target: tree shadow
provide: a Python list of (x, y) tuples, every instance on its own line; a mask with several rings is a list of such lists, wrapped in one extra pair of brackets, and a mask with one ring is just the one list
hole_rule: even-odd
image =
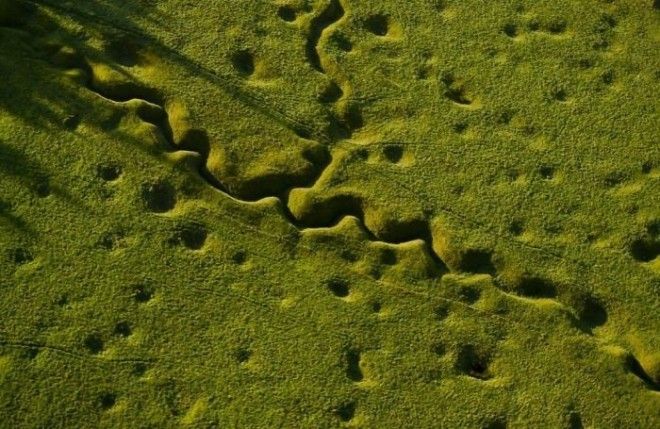
[[(69, 126), (75, 125), (75, 110), (85, 111), (87, 107), (73, 88), (46, 82), (42, 85), (35, 85), (33, 81), (48, 74), (49, 70), (58, 65), (64, 68), (79, 68), (83, 69), (87, 66), (69, 51), (59, 52), (63, 46), (74, 46), (83, 50), (86, 57), (98, 61), (102, 61), (114, 70), (128, 78), (131, 77), (117, 64), (107, 59), (108, 55), (86, 42), (90, 32), (96, 32), (93, 28), (86, 25), (84, 31), (64, 27), (54, 15), (43, 10), (43, 5), (51, 2), (24, 0), (0, 0), (0, 50), (3, 54), (0, 58), (0, 70), (7, 90), (0, 92), (0, 110), (12, 116), (20, 118), (30, 125), (43, 128), (54, 124)], [(144, 3), (131, 0), (114, 2), (118, 4), (110, 8), (109, 2), (98, 0), (89, 0), (79, 4), (89, 8), (94, 7), (99, 14), (107, 13), (124, 5), (126, 9), (135, 13), (147, 14), (147, 8)], [(70, 2), (53, 3), (53, 9), (59, 9)], [(80, 25), (86, 24), (79, 20)]]
[[(0, 140), (0, 175), (4, 174), (16, 180), (22, 185), (27, 187), (38, 196), (43, 196), (50, 191), (47, 184), (47, 178), (42, 167), (33, 161), (29, 159), (26, 155)], [(10, 202), (0, 198), (0, 220), (6, 225), (24, 232), (32, 232), (25, 221), (13, 213), (14, 205)]]
[(26, 222), (21, 218), (12, 213), (13, 208), (12, 204), (1, 199), (0, 200), (0, 225), (4, 224), (12, 229), (20, 230), (18, 231), (22, 232), (32, 234), (33, 232), (28, 226)]
[[(48, 185), (49, 172), (23, 151), (21, 147), (29, 147), (32, 136), (19, 132), (21, 123), (36, 129), (46, 130), (52, 138), (52, 145), (63, 144), (59, 139), (65, 133), (75, 133), (82, 116), (95, 110), (94, 99), (85, 93), (86, 81), (81, 85), (64, 84), (66, 79), (77, 79), (73, 76), (63, 77), (63, 73), (81, 71), (83, 76), (77, 78), (84, 81), (88, 66), (80, 56), (102, 62), (127, 78), (131, 78), (121, 66), (111, 62), (108, 53), (85, 42), (88, 34), (97, 31), (86, 25), (83, 33), (64, 27), (53, 14), (43, 10), (43, 5), (52, 3), (54, 10), (73, 4), (92, 10), (94, 14), (114, 14), (150, 16), (154, 2), (91, 0), (77, 3), (22, 0), (0, 0), (0, 74), (3, 78), (3, 89), (0, 93), (0, 173), (8, 175), (41, 196), (53, 192), (70, 200), (69, 195), (62, 189), (50, 189)], [(87, 125), (96, 126), (99, 131), (106, 131), (106, 127), (113, 119), (108, 117), (106, 121), (92, 121)], [(79, 56), (62, 48), (71, 46), (82, 51)], [(2, 211), (3, 216), (9, 218), (9, 212), (6, 207)], [(18, 219), (13, 218), (12, 223), (19, 224)], [(125, 25), (133, 26), (128, 20)], [(87, 24), (79, 20), (78, 24)]]
[[(73, 134), (84, 117), (93, 117), (99, 110), (97, 99), (90, 96), (89, 89), (101, 97), (108, 95), (93, 87), (91, 63), (99, 63), (119, 74), (128, 82), (139, 84), (129, 72), (134, 60), (132, 53), (134, 47), (144, 47), (169, 61), (186, 72), (199, 76), (253, 110), (262, 114), (298, 135), (307, 138), (316, 133), (311, 125), (299, 120), (257, 93), (247, 89), (240, 79), (217, 72), (165, 44), (159, 38), (143, 28), (145, 21), (160, 25), (169, 21), (155, 7), (155, 1), (121, 0), (90, 0), (82, 2), (47, 0), (0, 0), (0, 72), (4, 77), (5, 91), (0, 91), (0, 126), (3, 114), (32, 127), (47, 131), (55, 140), (69, 132)], [(11, 127), (8, 134), (1, 137), (13, 144), (0, 146), (0, 172), (5, 172), (33, 190), (39, 188), (49, 175), (43, 168), (29, 159), (20, 149), (25, 135), (11, 134)], [(117, 138), (153, 156), (163, 156), (140, 139), (117, 129), (121, 114), (104, 119), (87, 120), (83, 123), (112, 138)], [(129, 95), (162, 105), (161, 97), (155, 88), (152, 94), (133, 93), (131, 88)], [(75, 85), (65, 81), (64, 74), (78, 71), (79, 75), (65, 77), (76, 81)], [(109, 101), (119, 103), (125, 101), (122, 97), (108, 96)], [(10, 211), (2, 210), (2, 216), (10, 220)], [(314, 135), (319, 141), (328, 140), (327, 136)], [(20, 219), (11, 218), (13, 224), (20, 225)], [(9, 15), (2, 8), (11, 4)], [(183, 164), (174, 164), (178, 168), (188, 168)]]
[[(145, 47), (189, 73), (201, 78), (243, 104), (303, 138), (313, 138), (326, 143), (331, 139), (326, 129), (318, 130), (318, 126), (296, 118), (257, 90), (246, 88), (244, 82), (235, 76), (213, 70), (163, 43), (161, 39), (143, 28), (145, 22), (156, 23), (161, 29), (168, 20), (156, 7), (154, 1), (122, 0), (88, 0), (84, 2), (66, 2), (51, 0), (0, 0), (0, 15), (4, 4), (11, 4), (12, 14), (0, 18), (0, 73), (6, 77), (8, 91), (0, 92), (0, 110), (22, 119), (31, 125), (42, 128), (65, 125), (75, 128), (79, 113), (87, 111), (88, 107), (76, 88), (59, 85), (35, 85), (25, 77), (47, 74), (47, 67), (52, 69), (54, 61), (63, 69), (80, 69), (83, 86), (90, 86), (90, 62), (100, 63), (118, 73), (128, 81), (134, 80), (129, 71), (134, 60), (132, 52), (135, 47)], [(63, 47), (76, 49), (77, 55), (67, 51)], [(89, 42), (91, 38), (102, 44)]]
[[(331, 138), (328, 130), (320, 130), (308, 122), (295, 117), (257, 90), (246, 88), (242, 79), (230, 74), (211, 69), (198, 61), (163, 43), (162, 39), (146, 30), (141, 22), (151, 22), (169, 34), (175, 35), (174, 31), (167, 28), (168, 17), (154, 7), (155, 1), (142, 2), (135, 0), (110, 1), (106, 0), (90, 0), (83, 2), (60, 2), (53, 0), (22, 0), (38, 8), (63, 16), (108, 42), (103, 52), (88, 45), (84, 47), (86, 56), (105, 60), (106, 65), (119, 64), (130, 64), (130, 44), (136, 44), (147, 47), (189, 73), (204, 79), (210, 84), (220, 88), (227, 94), (252, 109), (303, 138), (314, 138), (327, 143)], [(328, 117), (326, 122), (331, 122), (332, 112), (327, 106), (319, 105)], [(73, 40), (77, 35), (68, 31), (68, 37)], [(60, 27), (58, 31), (66, 34), (67, 30)], [(119, 66), (118, 71), (124, 72)], [(134, 17), (139, 17), (140, 23)]]

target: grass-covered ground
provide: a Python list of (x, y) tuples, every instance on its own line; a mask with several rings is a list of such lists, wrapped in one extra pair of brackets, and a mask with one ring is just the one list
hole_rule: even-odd
[(660, 2), (651, 0), (0, 0), (0, 428), (174, 427), (243, 428), (654, 428), (660, 426), (660, 191)]

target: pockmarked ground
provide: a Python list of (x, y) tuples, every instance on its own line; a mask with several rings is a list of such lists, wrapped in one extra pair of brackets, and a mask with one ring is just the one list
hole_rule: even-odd
[(0, 0), (0, 427), (471, 428), (652, 428), (660, 426), (660, 119), (658, 115), (660, 85), (660, 3), (652, 0), (409, 0), (238, 0), (193, 2), (181, 0)]

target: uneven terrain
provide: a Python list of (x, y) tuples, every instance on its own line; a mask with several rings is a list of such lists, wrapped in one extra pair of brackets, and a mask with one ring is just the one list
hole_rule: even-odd
[(652, 428), (660, 426), (660, 4), (652, 0), (118, 0), (0, 0), (0, 427), (419, 428)]

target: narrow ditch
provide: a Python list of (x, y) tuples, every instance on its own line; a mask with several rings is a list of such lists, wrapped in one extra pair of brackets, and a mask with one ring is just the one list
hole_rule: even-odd
[(345, 12), (339, 0), (331, 0), (326, 8), (317, 16), (311, 21), (310, 33), (307, 40), (306, 47), (306, 54), (309, 61), (313, 68), (318, 71), (325, 74), (326, 73), (322, 65), (320, 55), (318, 51), (318, 45), (324, 31), (330, 26), (341, 19), (344, 16)]
[[(204, 131), (202, 138), (207, 140), (199, 144), (178, 144), (174, 140), (174, 134), (164, 105), (165, 101), (161, 93), (156, 89), (129, 82), (114, 88), (103, 88), (94, 83), (92, 67), (84, 61), (79, 66), (85, 70), (89, 77), (85, 87), (99, 96), (112, 102), (123, 103), (133, 100), (142, 101), (158, 108), (148, 112), (136, 112), (142, 120), (155, 126), (163, 137), (170, 151), (187, 150), (197, 153), (202, 160), (198, 173), (207, 184), (238, 201), (251, 202), (252, 200), (235, 194), (207, 169), (209, 141)], [(300, 231), (331, 227), (347, 216), (354, 216), (359, 220), (370, 241), (379, 241), (391, 244), (398, 244), (418, 239), (424, 241), (426, 250), (442, 273), (448, 271), (447, 266), (432, 248), (432, 239), (429, 222), (418, 223), (412, 227), (403, 227), (385, 237), (379, 236), (368, 228), (365, 223), (361, 199), (352, 199), (347, 205), (337, 201), (336, 207), (329, 209), (334, 215), (320, 222), (312, 222), (296, 218), (289, 208), (288, 197), (291, 190), (297, 187), (313, 187), (324, 171), (332, 162), (332, 155), (328, 152), (318, 167), (317, 173), (310, 177), (308, 182), (291, 187), (276, 195), (265, 195), (260, 198), (269, 196), (277, 198), (281, 201), (282, 214), (288, 222)], [(345, 15), (345, 11), (339, 0), (331, 0), (323, 11), (312, 21), (310, 34), (307, 45), (307, 51), (310, 62), (318, 71), (324, 73), (318, 49), (318, 44), (325, 30)], [(363, 126), (362, 119), (359, 110), (352, 109), (348, 112), (345, 119), (332, 114), (327, 129), (327, 137), (332, 142), (349, 139), (355, 130)], [(323, 216), (311, 216), (311, 218), (323, 218)]]
[[(370, 241), (379, 241), (391, 244), (398, 244), (418, 239), (423, 241), (427, 251), (441, 272), (448, 272), (447, 266), (431, 247), (432, 239), (429, 222), (419, 223), (412, 227), (401, 230), (391, 237), (380, 237), (366, 226), (362, 206), (362, 201), (358, 199), (351, 200), (350, 204), (338, 204), (332, 216), (322, 222), (308, 222), (296, 218), (289, 208), (288, 197), (292, 187), (279, 195), (269, 195), (281, 201), (282, 214), (288, 222), (300, 231), (331, 227), (347, 216), (353, 216), (358, 218)], [(131, 97), (122, 90), (120, 95), (106, 91), (97, 87), (91, 81), (85, 86), (91, 91), (103, 98), (116, 103), (124, 103), (130, 100), (138, 100), (155, 106), (159, 109), (157, 114), (138, 114), (143, 121), (153, 125), (159, 130), (171, 151), (188, 150), (197, 153), (202, 159), (198, 173), (208, 185), (229, 196), (240, 201), (247, 202), (251, 201), (234, 194), (216, 177), (206, 168), (209, 154), (207, 150), (202, 151), (197, 148), (178, 145), (174, 140), (173, 133), (162, 97), (157, 91), (147, 88), (135, 88), (136, 97)], [(319, 170), (309, 182), (300, 187), (313, 187), (323, 172), (332, 163), (332, 158), (329, 153), (327, 158)], [(149, 94), (148, 100), (139, 96), (144, 94)]]

